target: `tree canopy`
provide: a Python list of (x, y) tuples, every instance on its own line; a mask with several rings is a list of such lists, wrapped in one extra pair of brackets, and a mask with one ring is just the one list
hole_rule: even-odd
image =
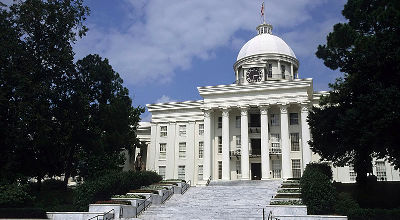
[(65, 175), (68, 179), (70, 175), (88, 176), (103, 169), (117, 168), (123, 163), (121, 151), (127, 149), (130, 153), (138, 143), (135, 132), (143, 108), (134, 108), (127, 88), (122, 85), (123, 81), (106, 60), (97, 55), (89, 55), (75, 63), (72, 45), (79, 37), (83, 37), (88, 30), (84, 24), (90, 10), (80, 0), (27, 0), (16, 2), (7, 9), (4, 5), (0, 6), (0, 155), (0, 179), (18, 180), (35, 177), (39, 180), (46, 176)]
[(396, 167), (400, 167), (400, 149), (397, 135), (400, 124), (400, 12), (400, 2), (396, 0), (348, 0), (342, 12), (348, 22), (335, 24), (332, 32), (327, 35), (327, 44), (319, 46), (316, 54), (318, 58), (323, 59), (326, 66), (334, 70), (338, 69), (344, 73), (343, 77), (337, 79), (335, 83), (329, 85), (332, 90), (322, 99), (319, 107), (314, 107), (309, 116), (309, 122), (313, 139), (310, 143), (312, 150), (324, 159), (332, 161), (337, 165), (353, 164), (357, 174), (357, 181), (363, 181), (368, 173), (372, 172), (372, 157), (389, 159)]

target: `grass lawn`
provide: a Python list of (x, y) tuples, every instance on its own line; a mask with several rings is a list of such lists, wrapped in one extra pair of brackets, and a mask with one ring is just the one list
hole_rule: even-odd
[(398, 181), (396, 182), (380, 182), (368, 183), (368, 185), (360, 186), (354, 183), (333, 183), (338, 193), (344, 192), (352, 196), (353, 199), (355, 199), (361, 208), (376, 208), (389, 209), (400, 208), (400, 182)]

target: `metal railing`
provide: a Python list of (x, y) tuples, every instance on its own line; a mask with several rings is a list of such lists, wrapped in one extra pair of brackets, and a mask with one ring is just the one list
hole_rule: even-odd
[[(272, 211), (270, 211), (267, 217), (267, 220), (279, 220), (279, 219), (274, 217), (272, 213)], [(261, 219), (265, 220), (265, 210), (264, 207), (262, 212), (263, 218)]]
[(207, 181), (206, 184), (206, 186), (208, 186), (211, 180), (211, 176), (210, 176)]
[[(139, 201), (136, 207), (136, 219), (143, 211), (147, 210), (145, 209), (149, 207), (147, 206), (150, 206), (152, 202), (151, 200), (151, 196), (150, 196), (141, 203)], [(139, 212), (138, 210), (140, 206), (144, 206), (143, 207)], [(146, 205), (147, 200), (148, 202)]]
[(269, 151), (271, 155), (272, 154), (281, 154), (282, 152), (282, 151), (281, 147), (270, 147)]
[(274, 169), (272, 170), (273, 178), (281, 178), (281, 169)]
[(182, 193), (180, 194), (184, 194), (188, 189), (191, 185), (191, 181), (189, 179), (188, 183), (187, 181), (185, 185), (182, 189)]
[[(111, 210), (107, 212), (93, 217), (88, 219), (89, 220), (95, 220), (93, 219), (100, 220), (105, 220), (114, 219), (115, 215), (114, 211), (116, 210), (112, 209)], [(113, 212), (112, 215), (112, 217), (111, 218), (107, 218), (107, 215), (110, 213)], [(101, 217), (103, 218), (100, 218)]]
[(164, 192), (162, 198), (161, 203), (163, 204), (174, 194), (173, 190), (169, 189), (171, 190), (167, 190), (165, 194)]

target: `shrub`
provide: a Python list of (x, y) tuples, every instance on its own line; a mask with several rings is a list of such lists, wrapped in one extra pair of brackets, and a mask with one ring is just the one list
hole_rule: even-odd
[(12, 208), (23, 207), (29, 205), (30, 205), (34, 198), (28, 193), (28, 186), (26, 185), (20, 185), (16, 183), (12, 184), (4, 185), (0, 186), (0, 208)]
[(61, 190), (66, 188), (66, 184), (64, 184), (64, 182), (60, 180), (52, 179), (47, 179), (42, 182), (42, 190)]
[(46, 211), (42, 209), (36, 208), (0, 208), (0, 218), (20, 219), (47, 219)]
[(142, 186), (146, 186), (156, 182), (159, 182), (163, 178), (156, 173), (151, 171), (147, 171), (135, 172), (130, 171), (128, 172), (109, 172), (104, 175), (97, 178), (85, 182), (77, 187), (74, 194), (74, 199), (73, 203), (77, 211), (85, 211), (88, 209), (88, 205), (96, 201), (106, 200), (110, 199), (112, 195), (119, 194), (126, 194), (129, 190), (133, 189), (137, 189)]
[[(320, 163), (312, 162), (314, 163), (310, 163), (307, 165), (305, 170), (318, 170), (320, 172), (324, 174), (331, 180), (333, 179), (333, 175), (331, 167), (328, 163)], [(305, 172), (307, 171), (303, 171)]]
[(341, 194), (340, 192), (337, 198), (337, 201), (335, 205), (335, 212), (338, 214), (345, 215), (349, 215), (349, 212), (351, 212), (351, 210), (355, 210), (360, 208), (359, 204), (352, 198), (350, 194), (342, 192)]
[(325, 168), (321, 168), (325, 165), (307, 165), (300, 182), (301, 190), (301, 197), (303, 202), (308, 208), (308, 214), (331, 214), (333, 211), (333, 207), (335, 203), (335, 189), (330, 181), (331, 179), (325, 173), (332, 174)]
[(400, 209), (394, 209), (390, 210), (386, 209), (364, 209), (360, 208), (358, 209), (350, 210), (348, 213), (348, 219), (351, 220), (380, 220), (384, 219), (387, 220), (396, 220), (400, 219)]

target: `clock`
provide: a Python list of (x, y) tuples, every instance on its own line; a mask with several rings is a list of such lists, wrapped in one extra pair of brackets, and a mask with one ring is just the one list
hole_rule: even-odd
[(247, 70), (246, 77), (247, 81), (250, 82), (260, 82), (262, 79), (262, 73), (260, 69), (256, 68), (249, 68), (251, 69)]

